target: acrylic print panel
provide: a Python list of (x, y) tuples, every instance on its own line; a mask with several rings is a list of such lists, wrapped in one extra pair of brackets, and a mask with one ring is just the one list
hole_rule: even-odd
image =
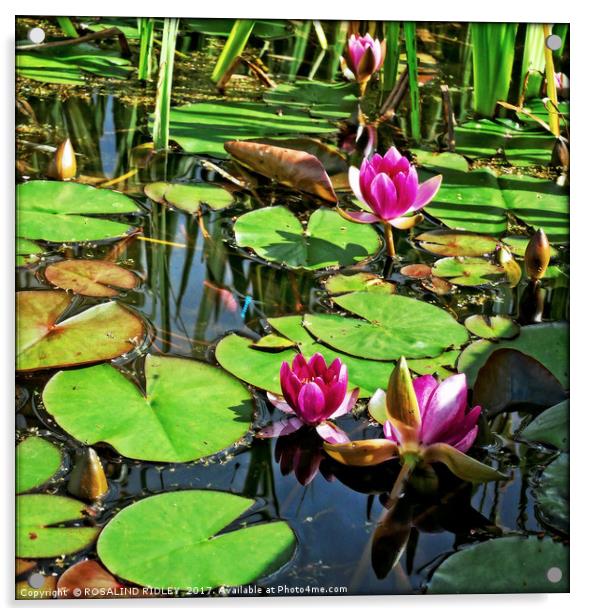
[(569, 24), (280, 20), (29, 16), (16, 19), (16, 258), (16, 595), (18, 599), (64, 598), (339, 595), (568, 592), (569, 584), (568, 466)]

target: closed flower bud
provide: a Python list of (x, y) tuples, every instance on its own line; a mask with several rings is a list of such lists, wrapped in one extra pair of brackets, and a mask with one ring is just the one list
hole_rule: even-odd
[(78, 453), (76, 457), (74, 466), (71, 472), (67, 488), (69, 493), (84, 500), (93, 501), (100, 499), (108, 492), (108, 484), (102, 464), (98, 455), (92, 448), (85, 448), (82, 452)]
[(550, 259), (550, 247), (547, 236), (543, 230), (539, 229), (531, 238), (526, 249), (524, 258), (526, 273), (531, 280), (539, 280), (545, 275)]
[(567, 139), (563, 137), (558, 137), (555, 142), (552, 152), (551, 161), (551, 165), (555, 167), (561, 167), (565, 169), (569, 169), (569, 145)]
[(48, 176), (58, 180), (69, 180), (75, 177), (77, 172), (77, 166), (75, 152), (69, 139), (66, 139), (57, 149), (52, 160), (49, 165), (47, 174)]

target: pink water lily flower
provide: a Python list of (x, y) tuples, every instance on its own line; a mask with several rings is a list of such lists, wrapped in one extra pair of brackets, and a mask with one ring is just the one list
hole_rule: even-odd
[(406, 215), (416, 212), (430, 202), (436, 195), (441, 185), (442, 175), (437, 175), (419, 185), (416, 167), (412, 165), (393, 145), (384, 156), (375, 153), (369, 160), (364, 160), (360, 169), (352, 166), (349, 170), (349, 183), (356, 197), (370, 208), (372, 212), (348, 212), (348, 216), (357, 222), (364, 223), (380, 222), (401, 229), (409, 228), (415, 219)]
[(276, 422), (260, 431), (258, 437), (271, 437), (289, 435), (304, 426), (314, 427), (320, 436), (326, 441), (334, 443), (346, 442), (349, 440), (345, 433), (329, 420), (336, 418), (349, 412), (357, 401), (359, 389), (348, 391), (348, 373), (346, 365), (337, 357), (328, 367), (324, 358), (320, 353), (316, 353), (307, 361), (302, 354), (295, 355), (291, 366), (286, 362), (282, 363), (280, 371), (280, 381), (283, 397), (268, 392), (268, 397), (274, 406), (288, 415), (286, 419)]
[(375, 465), (398, 457), (408, 468), (439, 462), (445, 464), (456, 476), (469, 481), (487, 481), (506, 477), (490, 467), (466, 455), (476, 438), (478, 431), (477, 423), (482, 409), (477, 405), (467, 412), (467, 384), (465, 374), (457, 374), (438, 382), (433, 376), (423, 376), (412, 380), (405, 358), (401, 358), (391, 376), (387, 392), (379, 389), (369, 402), (369, 413), (383, 425), (384, 438), (362, 440), (345, 443), (325, 443), (324, 448), (331, 457), (344, 464), (359, 466)]
[(351, 35), (347, 42), (347, 52), (345, 56), (341, 58), (342, 70), (347, 79), (363, 84), (367, 82), (373, 73), (378, 71), (383, 64), (386, 52), (386, 48), (385, 41), (380, 42), (379, 39), (373, 39), (369, 33), (362, 36), (359, 33)]

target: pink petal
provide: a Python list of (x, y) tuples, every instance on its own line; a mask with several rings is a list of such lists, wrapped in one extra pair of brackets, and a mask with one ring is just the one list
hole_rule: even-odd
[(304, 356), (300, 353), (293, 358), (292, 364), (292, 369), (295, 374), (299, 379), (304, 380), (311, 376), (308, 364)]
[(303, 385), (299, 394), (298, 403), (301, 419), (307, 423), (314, 423), (323, 418), (323, 413), (325, 405), (325, 400), (323, 392), (316, 383), (310, 382)]
[(421, 418), (423, 418), (427, 407), (427, 403), (430, 397), (438, 385), (438, 381), (431, 375), (426, 375), (413, 379), (413, 388), (414, 388), (421, 415)]
[(423, 443), (427, 445), (438, 441), (441, 434), (445, 434), (455, 429), (456, 424), (463, 419), (467, 403), (467, 395), (466, 378), (463, 373), (451, 376), (442, 381), (434, 391), (428, 402), (422, 425), (421, 438)]
[(436, 195), (441, 185), (442, 179), (442, 175), (437, 175), (419, 185), (415, 200), (411, 207), (411, 210), (417, 210), (428, 204)]
[(369, 205), (363, 196), (360, 186), (360, 170), (352, 165), (349, 169), (348, 176), (349, 182), (351, 189), (355, 195), (358, 200)]
[(319, 353), (315, 353), (310, 359), (308, 363), (308, 366), (312, 375), (321, 375), (325, 373), (327, 369), (327, 365), (323, 355)]
[(348, 443), (350, 440), (346, 433), (331, 422), (325, 421), (316, 426), (316, 431), (324, 441), (334, 444)]
[(298, 397), (302, 384), (299, 378), (291, 370), (287, 362), (283, 362), (280, 371), (280, 383), (283, 396), (285, 400), (291, 408), (296, 409), (298, 408)]
[(358, 398), (359, 392), (359, 388), (355, 388), (350, 394), (346, 394), (341, 404), (337, 409), (329, 418), (333, 419), (346, 414), (351, 411), (355, 404)]
[(458, 442), (453, 444), (453, 447), (460, 451), (464, 453), (471, 447), (475, 440), (478, 432), (478, 427), (475, 427), (469, 432)]
[(394, 184), (388, 175), (382, 172), (377, 175), (372, 182), (370, 191), (372, 200), (370, 205), (375, 213), (383, 220), (387, 220), (396, 216), (404, 212), (393, 211), (397, 208), (397, 202), (398, 196)]
[(383, 425), (383, 429), (384, 435), (387, 439), (394, 442), (399, 445), (403, 443), (405, 439), (400, 433), (396, 427), (391, 423), (388, 418)]
[(380, 222), (380, 218), (375, 215), (374, 214), (362, 211), (349, 211), (344, 213), (355, 222), (368, 224), (371, 223)]
[(268, 400), (272, 403), (274, 407), (288, 414), (294, 414), (293, 408), (287, 403), (283, 397), (274, 394), (268, 391), (267, 394)]
[(303, 422), (298, 417), (290, 417), (292, 418), (280, 420), (264, 428), (255, 435), (260, 438), (269, 438), (285, 436), (298, 430), (303, 426)]

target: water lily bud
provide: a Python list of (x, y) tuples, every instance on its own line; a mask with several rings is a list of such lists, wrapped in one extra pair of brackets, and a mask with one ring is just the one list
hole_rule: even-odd
[(532, 237), (529, 242), (525, 252), (525, 266), (526, 272), (531, 280), (539, 280), (545, 275), (550, 259), (550, 247), (547, 236), (543, 230), (539, 229)]
[(391, 375), (387, 391), (386, 399), (388, 416), (410, 428), (417, 429), (421, 423), (421, 419), (419, 407), (411, 375), (405, 358), (401, 357)]
[(58, 180), (70, 180), (76, 176), (77, 166), (75, 152), (69, 139), (66, 139), (57, 149), (52, 160), (49, 165), (47, 174), (48, 176)]
[(513, 255), (505, 245), (498, 245), (496, 248), (496, 259), (498, 263), (504, 270), (509, 284), (511, 288), (515, 287), (521, 281), (522, 273), (520, 266), (514, 258)]
[(91, 501), (97, 500), (103, 497), (108, 491), (108, 484), (102, 464), (98, 455), (92, 448), (86, 448), (76, 455), (75, 463), (71, 473), (67, 488), (68, 492), (77, 497)]
[(558, 137), (555, 142), (552, 152), (551, 161), (551, 165), (555, 167), (561, 167), (565, 169), (569, 169), (569, 143), (567, 139), (563, 137)]

